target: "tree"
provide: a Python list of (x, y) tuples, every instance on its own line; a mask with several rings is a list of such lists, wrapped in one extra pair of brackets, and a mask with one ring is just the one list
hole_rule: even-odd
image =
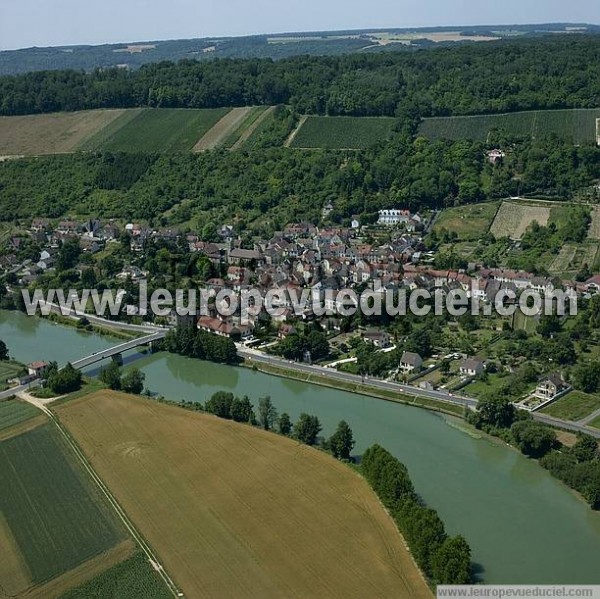
[(507, 399), (502, 397), (492, 396), (494, 397), (484, 398), (479, 402), (475, 419), (475, 425), (481, 428), (487, 426), (495, 428), (509, 428), (513, 423), (516, 417), (516, 409), (512, 403)]
[(71, 393), (80, 389), (82, 382), (82, 377), (81, 372), (77, 370), (69, 363), (63, 369), (57, 370), (54, 366), (47, 378), (47, 383), (49, 387), (54, 393), (61, 394)]
[(576, 444), (571, 448), (571, 452), (579, 463), (591, 461), (597, 459), (599, 455), (597, 439), (587, 434), (579, 433)]
[(231, 419), (231, 409), (234, 398), (233, 394), (228, 392), (220, 391), (214, 394), (206, 403), (205, 407), (206, 411), (224, 419)]
[(292, 425), (290, 417), (287, 413), (283, 412), (280, 416), (278, 422), (279, 430), (280, 434), (285, 435), (289, 435), (292, 429)]
[(321, 430), (321, 425), (318, 417), (303, 413), (302, 413), (294, 426), (294, 435), (299, 441), (308, 445), (312, 445), (316, 444), (318, 435)]
[(336, 432), (330, 437), (328, 444), (334, 456), (339, 459), (345, 460), (349, 460), (351, 452), (355, 444), (352, 431), (350, 427), (346, 421), (341, 421), (338, 425)]
[(251, 419), (253, 411), (253, 407), (248, 397), (246, 395), (241, 399), (237, 397), (232, 401), (230, 411), (231, 417), (234, 421), (248, 423)]
[(145, 374), (137, 368), (133, 368), (122, 377), (121, 382), (121, 388), (124, 392), (138, 395), (142, 393), (144, 386), (145, 378)]
[(572, 375), (573, 384), (578, 389), (586, 393), (595, 393), (600, 385), (600, 363), (596, 362), (586, 362), (578, 365), (574, 368)]
[(0, 361), (5, 361), (9, 360), (9, 351), (4, 341), (0, 340)]
[(66, 271), (75, 267), (81, 254), (81, 248), (78, 239), (71, 239), (64, 242), (60, 248), (56, 262), (56, 268), (58, 272)]
[(103, 368), (100, 374), (100, 378), (101, 382), (108, 386), (111, 390), (121, 390), (121, 369), (119, 365), (116, 361), (112, 360), (107, 367)]
[(461, 536), (457, 536), (446, 539), (432, 557), (432, 572), (434, 577), (439, 584), (456, 585), (464, 585), (472, 582), (471, 550), (466, 540)]
[(540, 458), (549, 452), (556, 441), (556, 434), (552, 429), (537, 422), (529, 420), (515, 422), (511, 428), (511, 433), (517, 445), (525, 455), (535, 458)]
[(259, 412), (259, 421), (264, 430), (271, 430), (277, 418), (277, 411), (273, 405), (270, 397), (266, 396), (259, 399), (258, 414)]

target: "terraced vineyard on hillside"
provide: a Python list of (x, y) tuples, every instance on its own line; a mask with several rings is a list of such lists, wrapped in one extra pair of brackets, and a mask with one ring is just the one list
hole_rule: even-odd
[(576, 144), (593, 143), (598, 140), (597, 129), (597, 121), (600, 117), (600, 109), (577, 109), (575, 110), (561, 110), (518, 112), (507, 114), (468, 116), (425, 118), (421, 124), (419, 133), (433, 140), (444, 139), (456, 140), (467, 139), (485, 142), (493, 130), (500, 130), (510, 135), (524, 137), (537, 138), (552, 135), (571, 141)]

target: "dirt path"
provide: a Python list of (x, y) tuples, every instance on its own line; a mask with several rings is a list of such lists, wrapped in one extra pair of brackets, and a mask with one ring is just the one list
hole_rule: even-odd
[(229, 112), (210, 129), (197, 143), (192, 150), (197, 153), (215, 148), (221, 144), (243, 121), (252, 109), (252, 107), (243, 107), (241, 108), (234, 108)]
[(239, 149), (254, 133), (270, 114), (274, 111), (275, 107), (271, 106), (264, 111), (262, 113), (242, 134), (240, 137), (231, 148), (232, 151)]
[(296, 128), (290, 135), (284, 144), (284, 147), (289, 148), (300, 130), (308, 118), (307, 114), (306, 116), (302, 116)]

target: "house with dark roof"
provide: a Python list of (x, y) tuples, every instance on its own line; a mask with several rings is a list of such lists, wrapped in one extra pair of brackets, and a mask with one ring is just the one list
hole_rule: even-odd
[(400, 370), (405, 374), (417, 372), (421, 369), (423, 364), (423, 360), (419, 354), (413, 352), (409, 352), (405, 351), (402, 355), (399, 366)]

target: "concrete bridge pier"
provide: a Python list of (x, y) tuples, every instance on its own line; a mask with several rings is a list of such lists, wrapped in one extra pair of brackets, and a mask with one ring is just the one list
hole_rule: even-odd
[(118, 353), (111, 356), (111, 359), (115, 362), (120, 366), (123, 366), (123, 357), (121, 353)]

